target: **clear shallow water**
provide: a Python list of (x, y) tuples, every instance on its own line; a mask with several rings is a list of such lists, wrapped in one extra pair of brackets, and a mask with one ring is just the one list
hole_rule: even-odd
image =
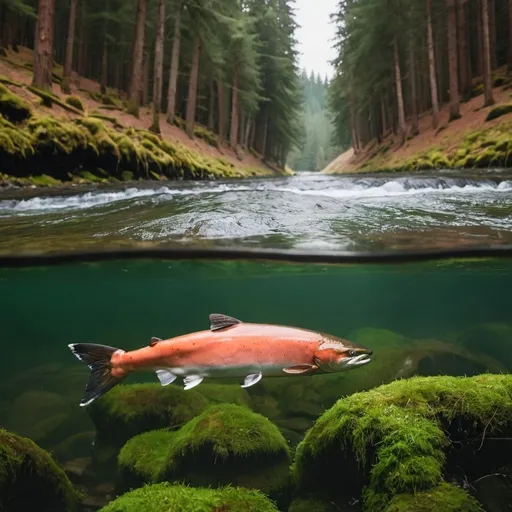
[[(316, 265), (242, 261), (167, 261), (155, 260), (74, 264), (34, 268), (0, 269), (0, 316), (3, 354), (0, 360), (0, 428), (29, 437), (48, 450), (87, 496), (85, 510), (95, 510), (122, 492), (117, 486), (116, 455), (120, 447), (106, 447), (105, 436), (109, 429), (98, 430), (88, 409), (78, 407), (89, 374), (86, 366), (77, 361), (66, 346), (71, 342), (102, 343), (127, 350), (145, 346), (152, 336), (166, 338), (207, 328), (210, 312), (224, 313), (246, 321), (302, 327), (341, 336), (370, 347), (374, 352), (371, 364), (340, 374), (263, 380), (244, 391), (236, 379), (221, 381), (230, 391), (221, 391), (205, 381), (194, 390), (213, 402), (244, 404), (273, 421), (293, 449), (320, 415), (342, 397), (398, 379), (419, 375), (473, 375), (486, 372), (508, 373), (512, 368), (509, 346), (512, 335), (512, 260), (476, 259), (393, 265)], [(129, 376), (125, 384), (149, 382), (161, 390), (155, 375), (140, 373)], [(180, 378), (170, 386), (176, 390), (183, 386)], [(191, 395), (183, 395), (184, 404)]]
[(74, 249), (145, 244), (256, 247), (316, 250), (368, 250), (434, 248), (467, 245), (512, 244), (512, 178), (508, 172), (479, 171), (471, 175), (448, 172), (424, 175), (325, 176), (312, 173), (284, 178), (223, 182), (208, 182), (155, 184), (145, 183), (137, 187), (112, 189), (57, 196), (0, 200), (0, 251)]

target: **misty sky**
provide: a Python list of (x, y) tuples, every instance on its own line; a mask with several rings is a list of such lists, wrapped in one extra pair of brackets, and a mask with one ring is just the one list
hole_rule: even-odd
[(308, 69), (308, 74), (312, 70), (319, 72), (322, 78), (326, 75), (330, 78), (333, 74), (332, 66), (328, 62), (335, 58), (335, 51), (331, 48), (335, 31), (335, 28), (330, 19), (330, 14), (335, 11), (339, 0), (295, 0), (295, 18), (297, 22), (301, 27), (296, 31), (296, 37), (298, 41), (299, 59), (299, 67)]

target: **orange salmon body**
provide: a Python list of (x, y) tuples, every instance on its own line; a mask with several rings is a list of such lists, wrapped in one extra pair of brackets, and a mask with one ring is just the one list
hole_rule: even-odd
[(242, 388), (252, 386), (264, 377), (271, 377), (344, 371), (370, 362), (371, 350), (346, 340), (329, 335), (304, 329), (273, 325), (244, 323), (227, 315), (211, 314), (210, 319), (210, 329), (163, 340), (154, 337), (148, 346), (132, 351), (127, 351), (103, 345), (75, 343), (69, 346), (78, 359), (90, 366), (91, 374), (81, 405), (87, 405), (116, 385), (128, 374), (135, 371), (155, 371), (163, 386), (170, 384), (178, 377), (182, 377), (185, 391), (198, 385), (206, 378), (243, 378)]

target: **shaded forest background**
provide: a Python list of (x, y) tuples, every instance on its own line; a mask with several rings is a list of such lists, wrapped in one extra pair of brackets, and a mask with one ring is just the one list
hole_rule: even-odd
[[(166, 121), (182, 127), (191, 138), (198, 135), (229, 144), (234, 150), (247, 149), (269, 162), (284, 166), (291, 148), (303, 145), (304, 126), (302, 86), (297, 66), (294, 12), (291, 0), (0, 0), (0, 47), (16, 50), (18, 46), (34, 49), (33, 87), (51, 94), (52, 84), (59, 83), (63, 93), (68, 94), (80, 89), (81, 76), (100, 82), (100, 97), (105, 104), (112, 98), (121, 98), (127, 112), (138, 118), (141, 105), (153, 109), (153, 122), (147, 129), (160, 134), (161, 112), (165, 112)], [(64, 64), (62, 77), (55, 73), (55, 62)]]
[(343, 140), (339, 143), (334, 136), (334, 126), (332, 122), (332, 115), (327, 105), (329, 83), (326, 76), (323, 80), (319, 75), (312, 72), (308, 75), (307, 70), (303, 70), (300, 78), (304, 100), (302, 113), (300, 119), (301, 132), (298, 145), (293, 148), (288, 157), (288, 166), (297, 171), (319, 171), (323, 169), (338, 155), (349, 146), (349, 140)]
[(349, 141), (356, 155), (366, 147), (382, 145), (389, 136), (398, 145), (419, 134), (420, 118), (430, 116), (430, 130), (441, 130), (440, 110), (445, 104), (449, 110), (449, 123), (461, 117), (461, 103), (482, 94), (481, 108), (494, 105), (493, 87), (507, 85), (512, 88), (510, 73), (512, 69), (512, 0), (341, 0), (333, 17), (337, 27), (336, 41), (338, 56), (335, 62), (336, 72), (329, 88), (329, 108), (334, 114), (335, 140), (340, 146)]

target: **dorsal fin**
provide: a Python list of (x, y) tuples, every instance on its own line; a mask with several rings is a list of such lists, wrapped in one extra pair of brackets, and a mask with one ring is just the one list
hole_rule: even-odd
[(210, 331), (214, 331), (230, 327), (237, 324), (242, 323), (241, 321), (235, 318), (222, 314), (209, 314), (210, 326)]
[(149, 344), (152, 348), (154, 346), (161, 341), (163, 340), (157, 337), (152, 337)]

